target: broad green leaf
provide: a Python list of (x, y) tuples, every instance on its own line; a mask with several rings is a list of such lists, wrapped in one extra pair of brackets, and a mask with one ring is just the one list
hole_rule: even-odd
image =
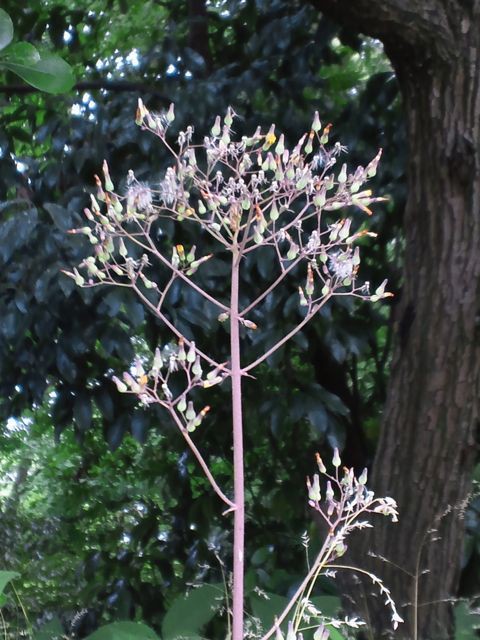
[(181, 637), (190, 639), (196, 637), (204, 626), (212, 619), (216, 612), (224, 604), (224, 594), (222, 585), (216, 585), (204, 584), (197, 588), (193, 588), (187, 595), (178, 597), (167, 612), (164, 618), (162, 626), (162, 634), (163, 640), (174, 640)]
[(330, 640), (347, 640), (348, 635), (343, 635), (341, 632), (334, 628), (330, 626), (327, 626), (328, 630), (330, 634), (329, 639)]
[(6, 63), (18, 64), (28, 66), (28, 67), (35, 66), (41, 59), (39, 52), (32, 44), (25, 42), (16, 42), (18, 43), (13, 43), (4, 49), (0, 55), (0, 65), (6, 65)]
[(159, 638), (151, 628), (143, 624), (129, 621), (124, 621), (122, 622), (117, 622), (106, 625), (100, 628), (86, 638), (86, 640), (159, 640)]
[(64, 635), (64, 630), (60, 621), (58, 617), (54, 617), (51, 621), (42, 626), (38, 631), (34, 632), (32, 640), (61, 640)]
[(71, 67), (63, 60), (59, 57), (53, 54), (46, 54), (42, 53), (39, 62), (32, 66), (16, 63), (9, 61), (2, 62), (2, 65), (19, 76), (28, 83), (40, 90), (55, 94), (69, 91), (75, 83), (75, 79)]
[(10, 17), (4, 10), (0, 9), (0, 50), (5, 48), (11, 41), (13, 37), (13, 25), (12, 21)]
[(480, 617), (469, 609), (467, 602), (461, 602), (455, 606), (455, 640), (473, 640), (478, 637), (477, 631), (480, 626)]
[[(275, 618), (280, 615), (289, 601), (286, 597), (271, 593), (265, 594), (268, 597), (263, 597), (253, 591), (250, 595), (250, 603), (254, 616), (260, 620), (264, 632), (268, 631), (274, 623)], [(286, 620), (281, 626), (282, 630), (286, 632), (287, 622)]]
[(324, 616), (332, 618), (337, 616), (341, 608), (341, 603), (340, 598), (336, 596), (325, 595), (311, 598), (311, 600), (314, 605)]
[(45, 203), (43, 206), (45, 210), (49, 213), (54, 223), (60, 230), (65, 232), (72, 227), (72, 216), (68, 210), (54, 203)]
[(0, 594), (3, 594), (4, 591), (6, 586), (14, 579), (20, 576), (19, 575), (19, 574), (15, 572), (7, 571), (0, 571)]
[[(275, 618), (281, 614), (288, 602), (288, 598), (271, 593), (264, 594), (268, 597), (263, 597), (254, 592), (250, 596), (250, 601), (255, 618), (259, 619), (265, 632), (273, 625)], [(340, 599), (335, 596), (318, 596), (311, 599), (312, 603), (326, 618), (335, 617), (339, 610), (341, 605)], [(336, 630), (330, 627), (332, 640), (340, 640), (342, 637), (335, 636)], [(282, 630), (286, 630), (288, 618), (281, 626)]]

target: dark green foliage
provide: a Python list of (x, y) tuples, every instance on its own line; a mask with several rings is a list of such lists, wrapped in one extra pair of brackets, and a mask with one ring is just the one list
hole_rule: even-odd
[[(60, 97), (3, 89), (0, 140), (0, 264), (3, 275), (0, 291), (0, 415), (4, 421), (35, 408), (32, 426), (15, 442), (12, 466), (29, 442), (42, 450), (22, 489), (23, 498), (11, 508), (8, 565), (25, 571), (24, 594), (34, 611), (88, 608), (94, 612), (92, 626), (103, 619), (140, 617), (159, 630), (163, 615), (187, 582), (220, 582), (222, 572), (215, 554), (226, 560), (230, 547), (221, 507), (164, 414), (138, 408), (128, 396), (118, 394), (110, 376), (129, 367), (134, 353), (170, 339), (129, 292), (102, 288), (80, 290), (59, 271), (79, 262), (86, 251), (85, 241), (65, 232), (78, 224), (104, 157), (108, 159), (112, 177), (120, 185), (131, 167), (139, 179), (158, 182), (165, 160), (155, 139), (134, 127), (133, 118), (138, 94), (150, 108), (162, 109), (174, 100), (180, 125), (194, 123), (199, 136), (209, 128), (214, 116), (232, 104), (241, 116), (238, 127), (243, 131), (273, 122), (293, 140), (310, 124), (314, 109), (334, 124), (333, 137), (349, 147), (351, 164), (368, 162), (382, 146), (386, 150), (374, 187), (377, 194), (391, 194), (391, 199), (369, 224), (379, 235), (379, 242), (364, 248), (363, 278), (377, 283), (387, 276), (398, 291), (398, 263), (401, 252), (400, 215), (403, 203), (403, 134), (395, 81), (377, 45), (339, 31), (307, 4), (296, 2), (228, 2), (228, 9), (213, 2), (208, 8), (208, 41), (195, 39), (186, 4), (173, 1), (161, 3), (74, 3), (31, 3), (28, 10), (7, 1), (5, 8), (14, 19), (19, 39), (46, 40), (75, 68), (82, 90)], [(362, 466), (370, 461), (389, 357), (391, 313), (387, 306), (361, 305), (346, 300), (325, 307), (315, 324), (266, 364), (245, 388), (247, 426), (248, 554), (252, 560), (246, 582), (283, 595), (303, 573), (304, 555), (299, 534), (310, 527), (304, 504), (304, 477), (311, 469), (314, 452), (336, 442), (345, 446), (344, 462)], [(212, 391), (207, 399), (213, 409), (196, 440), (223, 485), (230, 489), (230, 444), (228, 388)], [(202, 305), (195, 294), (179, 287), (170, 298), (169, 317), (188, 334), (193, 329), (203, 349), (226, 352), (227, 335), (211, 309)], [(265, 314), (258, 318), (257, 342), (285, 333), (298, 318), (296, 282), (288, 283), (267, 301)], [(251, 296), (271, 269), (259, 252), (257, 261), (245, 265), (242, 289)], [(206, 267), (198, 276), (220, 293), (228, 286), (221, 268)], [(199, 243), (165, 225), (160, 242)], [(27, 563), (24, 546), (35, 553), (35, 574)], [(54, 586), (60, 578), (71, 590), (68, 598)], [(138, 49), (138, 66), (126, 60), (133, 48)], [(49, 439), (54, 433), (60, 445), (53, 449)], [(9, 86), (12, 77), (5, 73), (2, 84)], [(3, 440), (8, 447), (12, 436), (6, 432)]]

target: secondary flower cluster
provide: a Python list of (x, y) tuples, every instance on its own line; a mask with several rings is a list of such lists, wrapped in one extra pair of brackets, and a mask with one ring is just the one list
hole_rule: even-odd
[[(188, 399), (189, 392), (196, 387), (208, 388), (221, 383), (226, 375), (221, 368), (213, 369), (203, 376), (202, 359), (195, 346), (193, 341), (186, 347), (184, 339), (180, 339), (177, 345), (173, 344), (166, 345), (163, 349), (157, 347), (150, 367), (145, 368), (144, 364), (137, 358), (130, 371), (124, 372), (121, 380), (116, 375), (112, 378), (120, 393), (130, 393), (136, 395), (144, 405), (156, 403), (172, 411), (176, 410), (185, 429), (189, 432), (193, 432), (199, 426), (210, 409), (209, 405), (196, 412), (192, 401)], [(175, 396), (170, 382), (172, 376), (181, 371), (184, 375), (182, 390)]]
[[(339, 564), (337, 560), (347, 552), (345, 539), (352, 531), (373, 526), (363, 516), (374, 513), (390, 516), (395, 523), (398, 515), (396, 502), (391, 498), (376, 498), (373, 492), (366, 488), (367, 470), (365, 469), (357, 479), (353, 469), (342, 468), (338, 449), (335, 449), (332, 461), (335, 473), (329, 474), (319, 454), (316, 456), (319, 473), (307, 479), (308, 504), (318, 512), (327, 524), (329, 533), (307, 577), (288, 606), (274, 626), (261, 640), (267, 640), (275, 630), (275, 640), (303, 640), (302, 630), (314, 630), (313, 640), (327, 640), (330, 636), (330, 628), (358, 629), (366, 623), (355, 617), (328, 618), (313, 604), (311, 597), (316, 581), (321, 574), (333, 577), (338, 569), (346, 569), (362, 573), (374, 583), (384, 597), (386, 606), (390, 608), (392, 625), (395, 630), (403, 620), (399, 615), (389, 590), (377, 576), (360, 568)], [(279, 626), (295, 603), (294, 612), (288, 623), (286, 636)]]

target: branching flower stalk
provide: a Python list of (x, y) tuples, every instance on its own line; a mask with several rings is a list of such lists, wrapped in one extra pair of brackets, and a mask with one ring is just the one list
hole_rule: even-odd
[[(328, 527), (329, 532), (316, 558), (307, 575), (273, 626), (260, 640), (268, 640), (274, 633), (277, 640), (285, 640), (280, 626), (293, 608), (293, 615), (289, 622), (286, 640), (300, 640), (301, 632), (309, 628), (316, 628), (314, 640), (326, 640), (328, 636), (328, 625), (358, 628), (364, 623), (355, 618), (346, 618), (342, 620), (328, 620), (315, 607), (311, 601), (313, 590), (320, 575), (333, 576), (337, 570), (342, 569), (361, 573), (371, 579), (385, 599), (385, 603), (391, 612), (392, 625), (395, 630), (403, 620), (399, 615), (389, 590), (377, 576), (360, 568), (339, 564), (335, 562), (347, 552), (346, 538), (352, 531), (373, 527), (367, 519), (370, 514), (381, 514), (392, 518), (395, 523), (398, 515), (395, 501), (391, 498), (378, 498), (366, 488), (367, 474), (366, 468), (359, 477), (355, 476), (353, 469), (344, 468), (340, 474), (341, 461), (338, 450), (335, 449), (332, 462), (334, 475), (329, 474), (319, 454), (316, 455), (319, 474), (314, 474), (313, 479), (307, 478), (308, 502), (310, 507), (317, 511)], [(321, 478), (325, 485), (325, 492), (322, 497)]]
[[(191, 125), (179, 133), (176, 146), (167, 141), (167, 130), (175, 118), (173, 104), (165, 114), (151, 113), (140, 100), (135, 123), (157, 136), (172, 159), (159, 185), (154, 187), (141, 182), (129, 171), (124, 194), (115, 190), (106, 161), (103, 165), (103, 178), (96, 176), (97, 191), (84, 211), (88, 224), (70, 232), (84, 235), (92, 245), (92, 253), (68, 274), (80, 287), (112, 286), (129, 288), (172, 333), (172, 341), (156, 348), (149, 363), (138, 357), (121, 377), (112, 377), (120, 393), (134, 394), (143, 405), (155, 404), (164, 408), (170, 415), (218, 497), (234, 515), (232, 640), (244, 639), (244, 547), (245, 511), (243, 459), (242, 379), (284, 345), (310, 321), (328, 301), (337, 296), (352, 296), (375, 302), (391, 295), (386, 290), (386, 280), (371, 293), (368, 283), (357, 283), (361, 252), (358, 242), (366, 236), (376, 237), (364, 225), (363, 214), (371, 215), (370, 204), (380, 200), (362, 186), (376, 171), (381, 152), (366, 165), (349, 172), (346, 164), (337, 162), (345, 149), (338, 143), (329, 146), (330, 124), (323, 128), (316, 112), (311, 127), (291, 150), (286, 145), (283, 134), (277, 138), (274, 125), (265, 133), (259, 127), (253, 136), (236, 139), (232, 127), (235, 115), (230, 107), (224, 117), (217, 116), (209, 136), (197, 143)], [(232, 390), (232, 425), (234, 480), (233, 499), (220, 487), (192, 436), (206, 418), (211, 407), (196, 408), (197, 391), (223, 383), (229, 378)], [(220, 323), (229, 323), (230, 353), (226, 362), (202, 349), (201, 342), (183, 334), (168, 315), (167, 306), (173, 285), (191, 287), (203, 305), (214, 305)], [(278, 341), (265, 345), (262, 354), (248, 362), (242, 348), (261, 321), (261, 307), (275, 288), (296, 279), (298, 289), (299, 321)], [(259, 249), (269, 250), (278, 274), (242, 308), (240, 293), (242, 265)], [(230, 294), (224, 298), (202, 287), (196, 275), (215, 257), (221, 261), (226, 254), (230, 261)], [(161, 226), (167, 218), (179, 225), (198, 226), (198, 246), (171, 245)], [(313, 565), (303, 589), (308, 600), (312, 584), (332, 554)], [(349, 519), (337, 521), (336, 546), (341, 544), (343, 534), (353, 526)], [(338, 215), (339, 210), (349, 206), (362, 212), (360, 220)], [(297, 631), (306, 607), (299, 605), (292, 624)], [(202, 250), (209, 235), (219, 249), (215, 254)]]

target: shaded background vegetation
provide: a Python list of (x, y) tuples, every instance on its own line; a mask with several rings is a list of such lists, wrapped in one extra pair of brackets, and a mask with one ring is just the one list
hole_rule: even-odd
[[(380, 44), (334, 24), (307, 3), (298, 1), (150, 2), (113, 0), (30, 2), (28, 8), (7, 0), (2, 6), (14, 20), (17, 37), (55, 49), (74, 67), (79, 82), (71, 93), (60, 96), (41, 95), (5, 72), (1, 77), (0, 186), (0, 369), (2, 566), (20, 571), (19, 592), (34, 621), (58, 613), (68, 618), (83, 610), (74, 630), (80, 637), (104, 620), (139, 618), (158, 628), (166, 610), (187, 583), (222, 581), (221, 560), (228, 562), (230, 544), (220, 506), (166, 417), (154, 410), (145, 411), (117, 392), (110, 374), (127, 369), (135, 352), (170, 339), (132, 296), (120, 290), (78, 290), (59, 270), (80, 260), (86, 247), (65, 231), (77, 224), (104, 157), (119, 183), (131, 167), (139, 179), (158, 183), (165, 160), (155, 139), (139, 131), (132, 122), (138, 96), (157, 111), (174, 101), (180, 127), (193, 122), (199, 134), (208, 130), (215, 115), (233, 104), (239, 115), (239, 132), (274, 123), (292, 141), (310, 125), (314, 110), (333, 123), (332, 137), (348, 147), (350, 164), (365, 163), (383, 146), (385, 154), (373, 189), (390, 200), (377, 208), (370, 225), (380, 238), (364, 248), (363, 278), (377, 283), (387, 276), (397, 297), (401, 294), (402, 219), (405, 197), (405, 133), (397, 83)], [(372, 463), (389, 366), (396, 304), (368, 305), (342, 299), (324, 308), (317, 321), (259, 372), (258, 379), (245, 388), (248, 502), (247, 545), (247, 586), (284, 595), (303, 574), (305, 552), (300, 536), (308, 528), (313, 549), (319, 536), (304, 507), (304, 476), (311, 471), (315, 450), (327, 456), (333, 444), (341, 446), (345, 463), (361, 468)], [(197, 441), (221, 481), (230, 482), (230, 437), (225, 397), (220, 389), (210, 398), (214, 410)], [(169, 311), (175, 322), (201, 333), (204, 346), (226, 348), (226, 334), (213, 317), (202, 312), (194, 295), (179, 292)], [(272, 297), (268, 315), (259, 319), (260, 333), (281, 335), (297, 316), (295, 285), (291, 283)], [(471, 595), (477, 587), (476, 514), (472, 506), (466, 519), (470, 529), (463, 590)], [(260, 260), (246, 266), (243, 286), (254, 291), (259, 274), (268, 278), (270, 266)], [(219, 289), (226, 287), (221, 266), (203, 275)], [(165, 229), (173, 241), (191, 242), (172, 228)]]

